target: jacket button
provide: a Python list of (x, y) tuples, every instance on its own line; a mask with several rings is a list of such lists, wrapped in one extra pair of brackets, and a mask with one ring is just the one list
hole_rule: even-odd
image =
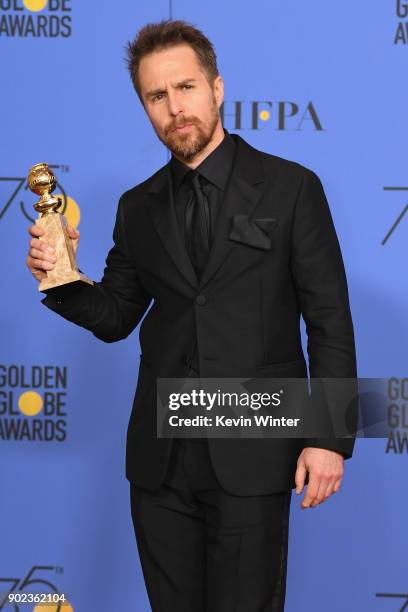
[(196, 304), (201, 306), (205, 304), (207, 300), (205, 294), (198, 294), (195, 299)]

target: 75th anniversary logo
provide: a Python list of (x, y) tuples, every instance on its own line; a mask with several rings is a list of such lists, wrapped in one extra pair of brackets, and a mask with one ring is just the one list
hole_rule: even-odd
[[(24, 217), (32, 223), (36, 222), (33, 216), (37, 216), (33, 208), (33, 199), (29, 189), (26, 176), (6, 176), (0, 178), (0, 222), (3, 220), (6, 214), (12, 207), (17, 205)], [(58, 181), (55, 195), (61, 197), (63, 204), (59, 210), (66, 218), (68, 223), (75, 228), (79, 225), (80, 217), (80, 208), (75, 200), (70, 196), (66, 192), (63, 185)], [(50, 168), (56, 169), (62, 174), (67, 173), (70, 166), (58, 164), (48, 164)], [(30, 205), (25, 205), (26, 194), (29, 193)]]

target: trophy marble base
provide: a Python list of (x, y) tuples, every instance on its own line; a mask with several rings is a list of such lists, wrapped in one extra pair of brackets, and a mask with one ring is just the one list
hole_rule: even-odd
[(48, 278), (48, 270), (47, 272), (47, 277), (41, 281), (39, 285), (38, 290), (42, 292), (80, 281), (93, 285), (95, 283), (85, 275), (79, 271), (70, 275), (63, 275), (55, 277)]
[(58, 287), (72, 283), (83, 282), (93, 285), (95, 283), (79, 270), (76, 261), (76, 257), (72, 243), (72, 241), (67, 232), (67, 223), (65, 217), (61, 214), (57, 212), (49, 212), (41, 216), (35, 220), (36, 225), (42, 226), (45, 232), (40, 238), (54, 247), (57, 260), (53, 269), (46, 272), (47, 276), (39, 284), (38, 290), (42, 292)]

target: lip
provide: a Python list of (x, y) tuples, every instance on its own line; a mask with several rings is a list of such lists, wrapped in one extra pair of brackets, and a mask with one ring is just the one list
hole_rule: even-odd
[(184, 125), (180, 127), (177, 127), (171, 131), (175, 132), (179, 132), (182, 131), (187, 128), (192, 126), (194, 124), (184, 124)]

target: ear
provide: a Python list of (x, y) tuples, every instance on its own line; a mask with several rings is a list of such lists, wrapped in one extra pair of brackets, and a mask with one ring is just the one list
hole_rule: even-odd
[(220, 108), (224, 100), (224, 83), (223, 79), (219, 74), (214, 80), (213, 85), (213, 89), (216, 101), (218, 108)]

